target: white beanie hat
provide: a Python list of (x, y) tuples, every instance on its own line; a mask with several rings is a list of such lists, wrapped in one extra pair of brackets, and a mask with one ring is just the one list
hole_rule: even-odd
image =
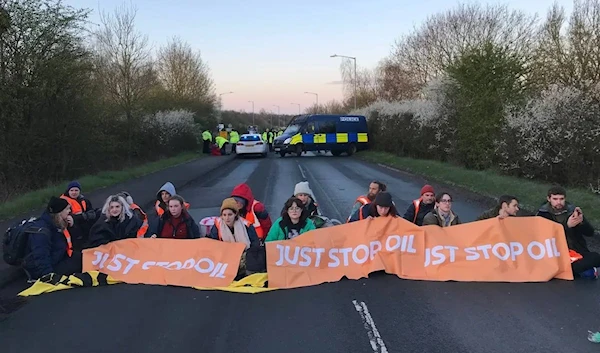
[(294, 190), (294, 196), (298, 195), (299, 194), (308, 194), (314, 201), (314, 195), (309, 185), (308, 181), (304, 181), (296, 184)]

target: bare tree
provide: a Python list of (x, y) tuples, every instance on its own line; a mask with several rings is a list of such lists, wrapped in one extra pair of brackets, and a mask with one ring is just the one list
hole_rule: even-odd
[(159, 78), (165, 89), (176, 97), (181, 99), (194, 100), (210, 100), (214, 94), (214, 83), (210, 75), (210, 70), (208, 66), (202, 59), (200, 52), (194, 53), (189, 44), (181, 41), (178, 37), (174, 37), (167, 45), (159, 50), (158, 57), (157, 67)]
[(549, 10), (546, 20), (543, 24), (539, 33), (539, 43), (535, 58), (535, 72), (542, 85), (557, 83), (580, 88), (588, 88), (600, 82), (600, 3), (596, 0), (574, 1), (574, 7), (568, 24), (564, 9), (556, 4)]
[(415, 28), (413, 32), (397, 40), (391, 56), (395, 63), (412, 75), (412, 79), (421, 84), (425, 83), (441, 74), (447, 66), (451, 63), (467, 49), (478, 46), (488, 41), (509, 49), (516, 54), (526, 57), (531, 57), (538, 19), (536, 15), (531, 16), (521, 11), (509, 9), (507, 5), (488, 5), (484, 8), (479, 4), (461, 4), (457, 8), (430, 16), (420, 27)]
[(139, 108), (139, 104), (148, 93), (154, 82), (147, 37), (136, 30), (135, 25), (135, 19), (137, 11), (135, 7), (128, 7), (121, 5), (112, 15), (105, 12), (101, 12), (101, 20), (103, 27), (96, 34), (96, 47), (98, 58), (99, 79), (101, 79), (111, 99), (120, 106), (128, 121), (133, 124), (136, 112)]
[(354, 81), (356, 78), (356, 87), (357, 105), (361, 107), (365, 106), (377, 100), (378, 83), (376, 74), (373, 70), (357, 67), (355, 79), (354, 65), (354, 61), (350, 59), (344, 59), (340, 65), (340, 69), (344, 87), (344, 96), (348, 104), (353, 104), (354, 96)]
[(398, 63), (391, 58), (386, 58), (380, 63), (376, 71), (378, 84), (377, 91), (377, 96), (381, 99), (389, 101), (396, 101), (408, 99), (413, 99), (418, 97), (423, 85), (419, 84), (410, 73)]
[(314, 104), (306, 109), (306, 114), (344, 114), (348, 112), (348, 108), (342, 103), (336, 100), (331, 100), (323, 104), (318, 105)]

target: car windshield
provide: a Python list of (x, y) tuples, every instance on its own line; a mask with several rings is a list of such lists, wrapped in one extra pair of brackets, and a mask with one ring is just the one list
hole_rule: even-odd
[(289, 125), (284, 132), (284, 134), (289, 135), (294, 135), (298, 133), (301, 127), (301, 125), (299, 124), (291, 124), (293, 125)]
[(260, 137), (257, 135), (245, 135), (240, 137), (240, 141), (260, 141)]

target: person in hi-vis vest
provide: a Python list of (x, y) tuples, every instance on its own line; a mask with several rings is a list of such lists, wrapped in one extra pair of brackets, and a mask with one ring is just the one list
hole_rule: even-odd
[[(166, 182), (159, 190), (157, 193), (155, 207), (156, 214), (160, 217), (168, 210), (168, 203), (171, 198), (176, 194), (176, 190), (174, 185), (170, 182)], [(190, 204), (186, 202), (184, 203), (186, 210), (189, 210)]]

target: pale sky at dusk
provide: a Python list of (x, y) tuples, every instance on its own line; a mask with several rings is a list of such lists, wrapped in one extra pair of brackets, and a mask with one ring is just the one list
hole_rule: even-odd
[[(341, 80), (339, 67), (342, 59), (329, 57), (333, 54), (356, 56), (358, 67), (375, 67), (380, 60), (389, 54), (395, 39), (423, 21), (428, 16), (455, 6), (459, 2), (448, 0), (421, 0), (417, 1), (395, 0), (310, 0), (296, 1), (254, 0), (248, 1), (220, 0), (128, 0), (138, 8), (137, 28), (148, 36), (152, 46), (156, 49), (173, 36), (178, 36), (200, 52), (211, 69), (217, 93), (234, 92), (223, 96), (223, 109), (252, 111), (250, 100), (254, 100), (256, 113), (262, 108), (276, 112), (279, 104), (282, 114), (297, 114), (298, 106), (289, 103), (300, 103), (303, 109), (315, 103), (315, 96), (302, 93), (308, 91), (319, 93), (319, 102), (342, 98), (342, 85), (333, 83)], [(482, 3), (506, 3), (511, 7), (544, 16), (555, 0), (506, 0), (502, 1), (478, 1)], [(98, 9), (112, 11), (123, 0), (66, 0), (65, 4), (94, 9), (89, 21), (99, 23)], [(569, 13), (572, 8), (572, 0), (557, 0)], [(469, 0), (461, 3), (477, 2)]]

